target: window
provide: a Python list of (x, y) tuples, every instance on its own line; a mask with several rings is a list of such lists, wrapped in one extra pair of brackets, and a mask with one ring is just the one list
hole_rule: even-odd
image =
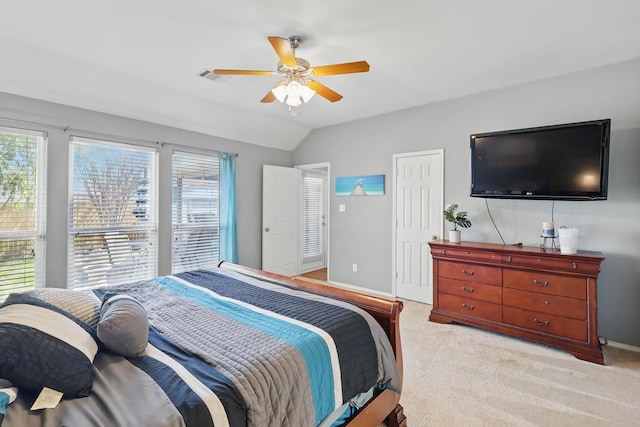
[(157, 203), (156, 199), (157, 177), (157, 150), (153, 148), (77, 137), (71, 139), (69, 230), (69, 263), (68, 272), (70, 288), (91, 287), (147, 279), (155, 276), (157, 272)]
[(45, 195), (45, 156), (45, 133), (11, 128), (0, 128), (0, 302), (11, 293), (24, 291), (44, 286), (45, 234)]
[(219, 260), (220, 246), (219, 237), (219, 189), (220, 185), (219, 172), (219, 158), (215, 156), (208, 156), (176, 152), (173, 156), (173, 190), (172, 213), (172, 272), (176, 273), (189, 270), (216, 267)]
[(323, 176), (310, 171), (303, 171), (303, 252), (304, 262), (314, 261), (320, 259), (323, 255), (323, 224), (324, 220), (323, 213), (323, 200), (322, 202), (324, 180)]

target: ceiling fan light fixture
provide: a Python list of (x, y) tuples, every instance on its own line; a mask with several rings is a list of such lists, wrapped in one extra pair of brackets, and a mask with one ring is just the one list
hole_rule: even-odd
[(302, 85), (296, 80), (292, 80), (287, 84), (286, 91), (289, 98), (299, 98), (302, 94)]
[(286, 82), (281, 82), (272, 89), (273, 94), (279, 102), (284, 103), (287, 95), (287, 87)]
[(302, 91), (301, 96), (303, 100), (305, 103), (309, 102), (316, 92), (307, 86), (305, 84), (302, 88)]
[(288, 105), (291, 107), (297, 107), (301, 105), (302, 101), (303, 100), (299, 97), (297, 97), (287, 96), (286, 103)]
[(283, 81), (277, 84), (271, 91), (277, 100), (282, 103), (286, 103), (290, 108), (300, 106), (303, 102), (305, 103), (309, 102), (316, 92), (298, 80), (291, 80), (287, 81)]

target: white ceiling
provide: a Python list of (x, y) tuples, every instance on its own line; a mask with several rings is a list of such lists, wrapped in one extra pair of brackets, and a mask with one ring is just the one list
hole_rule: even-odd
[[(0, 0), (0, 91), (202, 132), (245, 142), (291, 150), (307, 135), (310, 130), (448, 99), (614, 63), (640, 57), (640, 0), (525, 0), (427, 1), (407, 0), (361, 1), (337, 0), (256, 1), (104, 0)], [(275, 70), (278, 58), (266, 38), (271, 35), (285, 37), (299, 34), (304, 40), (295, 55), (309, 61), (311, 66), (365, 60), (371, 65), (371, 72), (316, 78), (345, 97), (333, 104), (318, 96), (302, 107), (294, 118), (281, 103), (265, 104), (258, 102), (279, 79), (265, 76), (237, 76), (211, 81), (196, 76), (204, 68)]]

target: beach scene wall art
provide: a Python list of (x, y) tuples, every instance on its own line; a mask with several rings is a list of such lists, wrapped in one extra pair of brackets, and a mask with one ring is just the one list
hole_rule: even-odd
[(338, 177), (336, 179), (336, 196), (361, 196), (384, 195), (384, 187), (385, 175), (369, 175), (365, 176)]

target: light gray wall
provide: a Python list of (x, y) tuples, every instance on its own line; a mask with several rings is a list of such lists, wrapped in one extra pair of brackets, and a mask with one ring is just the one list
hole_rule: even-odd
[[(4, 93), (0, 93), (0, 124), (24, 127), (47, 132), (48, 161), (47, 180), (47, 241), (46, 284), (50, 287), (66, 287), (67, 260), (69, 141), (69, 134), (79, 134), (97, 137), (111, 135), (124, 138), (166, 143), (159, 146), (160, 176), (159, 211), (159, 260), (158, 275), (170, 274), (171, 218), (171, 153), (176, 144), (204, 149), (239, 153), (236, 163), (239, 263), (257, 268), (261, 268), (262, 164), (292, 166), (292, 152), (272, 149), (155, 124), (37, 100)], [(67, 132), (62, 129), (67, 126), (71, 128)]]
[[(609, 185), (609, 198), (605, 201), (585, 202), (555, 201), (555, 223), (579, 228), (579, 249), (603, 252), (605, 257), (598, 285), (599, 334), (610, 340), (640, 347), (640, 220), (640, 73), (640, 58), (632, 61), (443, 102), (313, 131), (294, 151), (294, 164), (330, 162), (332, 177), (330, 255), (330, 280), (392, 293), (392, 176), (392, 154), (445, 148), (445, 204), (457, 203), (469, 213), (473, 227), (463, 231), (463, 240), (502, 243), (489, 218), (484, 199), (469, 198), (469, 137), (470, 133), (521, 128), (608, 118), (612, 119)], [(487, 204), (507, 244), (540, 245), (541, 221), (551, 220), (551, 201), (491, 200)], [(386, 194), (382, 196), (360, 197), (335, 197), (335, 176), (386, 174)], [(338, 213), (338, 203), (346, 203), (346, 213)], [(359, 272), (351, 272), (352, 263), (358, 263)]]

